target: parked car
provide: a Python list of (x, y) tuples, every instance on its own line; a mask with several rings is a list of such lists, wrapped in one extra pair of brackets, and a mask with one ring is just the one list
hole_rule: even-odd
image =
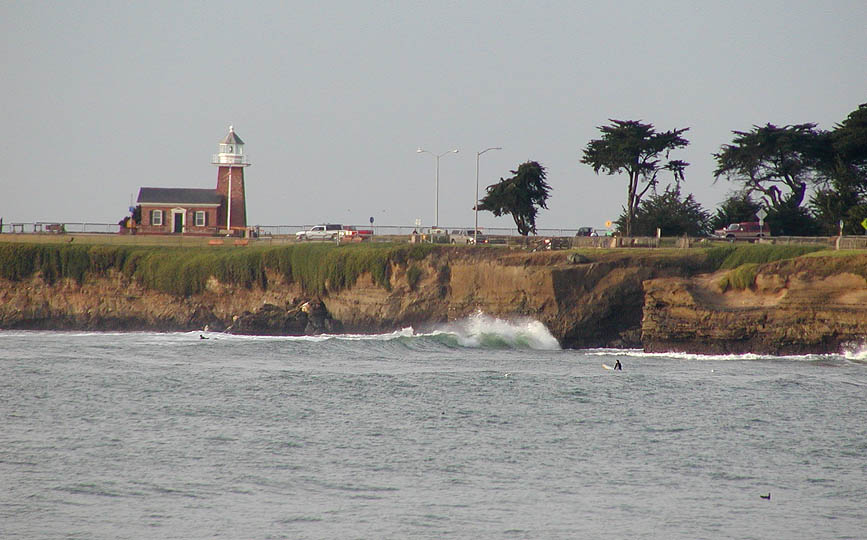
[(592, 236), (593, 231), (593, 227), (580, 227), (577, 231), (575, 236), (583, 237), (587, 237)]
[(742, 222), (740, 223), (734, 223), (729, 225), (725, 228), (714, 231), (714, 237), (725, 239), (732, 241), (742, 239), (746, 239), (751, 240), (763, 237), (771, 236), (770, 229), (766, 222), (762, 225), (758, 222)]
[(322, 224), (314, 226), (309, 229), (304, 231), (300, 231), (296, 233), (296, 240), (300, 241), (311, 240), (337, 240), (343, 228), (341, 224)]
[(481, 231), (461, 229), (462, 230), (452, 230), (449, 235), (451, 244), (474, 244), (476, 241), (476, 237), (479, 244), (487, 243), (487, 239)]
[(449, 243), (449, 235), (447, 230), (439, 228), (430, 228), (429, 241), (433, 243)]
[(358, 229), (353, 226), (343, 226), (343, 227), (339, 234), (341, 241), (351, 241), (356, 242), (365, 240), (370, 238), (374, 233), (372, 229)]

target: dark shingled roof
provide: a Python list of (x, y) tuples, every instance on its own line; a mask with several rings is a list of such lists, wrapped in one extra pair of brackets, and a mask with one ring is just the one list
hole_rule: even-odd
[(137, 201), (140, 204), (181, 204), (192, 205), (221, 204), (223, 200), (223, 196), (214, 189), (174, 188), (165, 188), (143, 187), (140, 190)]
[(239, 144), (243, 145), (244, 143), (239, 136), (236, 135), (234, 131), (231, 128), (229, 133), (221, 142), (221, 144)]

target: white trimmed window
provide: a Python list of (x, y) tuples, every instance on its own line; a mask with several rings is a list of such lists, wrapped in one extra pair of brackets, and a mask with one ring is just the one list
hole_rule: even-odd
[(203, 227), (207, 225), (207, 215), (205, 211), (195, 211), (195, 227)]
[(162, 226), (163, 222), (163, 214), (162, 210), (153, 210), (151, 214), (151, 225), (156, 226)]

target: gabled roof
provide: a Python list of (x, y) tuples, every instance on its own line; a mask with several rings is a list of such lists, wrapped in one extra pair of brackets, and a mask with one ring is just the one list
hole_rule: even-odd
[(244, 143), (239, 136), (236, 135), (231, 125), (229, 129), (229, 134), (222, 140), (220, 144), (239, 144), (243, 145)]
[(140, 190), (137, 201), (140, 204), (177, 205), (220, 205), (223, 201), (223, 196), (214, 189), (174, 188), (165, 188), (143, 187)]

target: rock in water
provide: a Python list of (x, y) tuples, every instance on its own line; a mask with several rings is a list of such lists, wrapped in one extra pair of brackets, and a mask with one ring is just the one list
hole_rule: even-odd
[(236, 318), (229, 330), (229, 333), (255, 335), (309, 335), (325, 333), (340, 332), (340, 326), (338, 322), (333, 320), (321, 301), (316, 300), (305, 303), (298, 307), (289, 309), (266, 303), (257, 312), (245, 312)]

